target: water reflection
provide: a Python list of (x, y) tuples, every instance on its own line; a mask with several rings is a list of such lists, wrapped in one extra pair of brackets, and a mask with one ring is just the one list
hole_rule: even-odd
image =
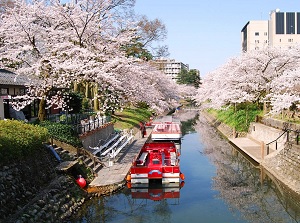
[(162, 185), (163, 184), (154, 183), (147, 185), (142, 185), (141, 183), (139, 187), (139, 185), (135, 185), (135, 187), (130, 188), (131, 192), (131, 195), (133, 199), (146, 199), (156, 201), (158, 201), (166, 199), (174, 199), (178, 200), (177, 204), (179, 204), (180, 193), (180, 189), (184, 186), (184, 182), (181, 182), (180, 185), (177, 183), (173, 183)]
[(202, 143), (205, 145), (203, 152), (213, 162), (217, 169), (215, 178), (213, 176), (213, 189), (219, 191), (218, 197), (224, 200), (229, 206), (233, 214), (241, 213), (242, 217), (249, 222), (299, 222), (300, 218), (300, 214), (299, 195), (296, 203), (290, 196), (291, 192), (286, 193), (277, 193), (282, 190), (282, 184), (279, 186), (278, 182), (271, 180), (270, 176), (267, 176), (264, 170), (250, 162), (239, 152), (232, 146), (223, 140), (219, 134), (211, 134), (216, 131), (213, 127), (205, 128), (202, 127), (208, 123), (201, 117), (199, 122), (195, 128), (200, 135)]

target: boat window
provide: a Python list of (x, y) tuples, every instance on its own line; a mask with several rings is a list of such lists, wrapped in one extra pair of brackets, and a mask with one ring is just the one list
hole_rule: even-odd
[(157, 159), (153, 159), (152, 163), (153, 161), (153, 164), (160, 164), (160, 161)]

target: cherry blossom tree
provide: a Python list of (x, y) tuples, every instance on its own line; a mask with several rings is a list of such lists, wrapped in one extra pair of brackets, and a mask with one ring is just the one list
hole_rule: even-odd
[[(7, 10), (0, 22), (0, 38), (2, 43), (0, 47), (0, 56), (1, 66), (8, 67), (13, 70), (19, 75), (28, 77), (30, 81), (28, 85), (29, 89), (26, 96), (26, 100), (21, 100), (13, 105), (20, 108), (37, 97), (48, 106), (55, 104), (64, 108), (63, 91), (71, 88), (78, 83), (94, 83), (98, 89), (94, 96), (94, 101), (105, 95), (106, 101), (113, 100), (116, 105), (127, 101), (134, 102), (141, 100), (146, 101), (153, 108), (165, 108), (171, 105), (171, 99), (178, 95), (176, 87), (169, 89), (169, 81), (162, 81), (165, 77), (145, 64), (137, 58), (129, 57), (122, 49), (136, 39), (136, 27), (134, 23), (122, 21), (120, 27), (120, 17), (112, 14), (117, 4), (134, 1), (100, 0), (78, 0), (66, 5), (62, 5), (59, 0), (53, 0), (49, 1), (37, 0), (28, 3), (24, 0), (15, 0), (15, 7)], [(103, 103), (103, 110), (107, 109), (108, 103)], [(153, 87), (157, 84), (161, 87)]]
[(299, 88), (300, 66), (299, 47), (296, 46), (288, 49), (272, 48), (268, 48), (262, 51), (252, 51), (241, 54), (240, 57), (232, 58), (225, 64), (221, 67), (205, 76), (203, 79), (203, 85), (198, 91), (196, 100), (204, 106), (216, 108), (220, 108), (226, 105), (237, 103), (250, 102), (263, 103), (269, 101), (273, 109), (272, 112), (279, 112), (290, 107), (294, 103), (299, 105)]

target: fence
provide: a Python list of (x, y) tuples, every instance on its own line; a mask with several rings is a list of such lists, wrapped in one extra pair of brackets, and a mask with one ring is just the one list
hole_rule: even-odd
[(85, 112), (87, 113), (73, 114), (63, 114), (49, 115), (47, 116), (47, 120), (54, 122), (62, 123), (72, 125), (74, 130), (77, 134), (81, 134), (85, 133), (102, 126), (103, 125), (110, 122), (112, 117), (108, 116), (102, 116), (96, 115), (95, 117), (94, 113), (90, 112)]

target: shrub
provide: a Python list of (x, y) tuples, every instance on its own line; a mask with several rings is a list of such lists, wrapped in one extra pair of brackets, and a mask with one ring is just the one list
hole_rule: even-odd
[(40, 126), (41, 126), (47, 129), (49, 133), (49, 136), (52, 138), (71, 145), (75, 147), (80, 147), (83, 145), (82, 144), (76, 133), (73, 129), (71, 125), (66, 124), (58, 123), (47, 121), (42, 121), (44, 122), (40, 122)]
[(1, 163), (4, 163), (12, 159), (19, 159), (26, 156), (30, 156), (34, 150), (43, 146), (43, 143), (47, 141), (49, 135), (47, 129), (37, 126), (28, 124), (21, 121), (13, 120), (0, 120), (0, 151)]

